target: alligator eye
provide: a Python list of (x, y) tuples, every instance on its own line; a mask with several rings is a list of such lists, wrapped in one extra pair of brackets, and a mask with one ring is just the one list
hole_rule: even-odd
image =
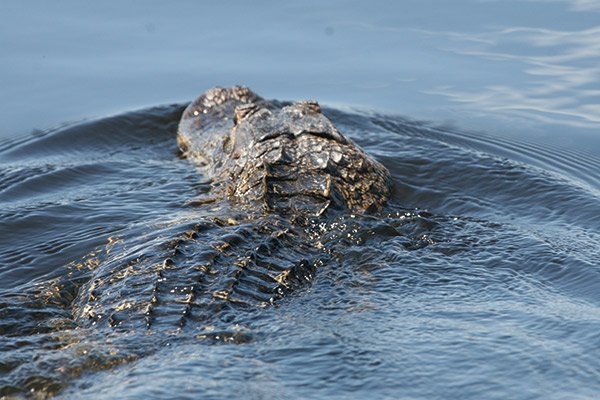
[(236, 107), (234, 111), (234, 124), (236, 125), (245, 118), (254, 113), (257, 109), (257, 108), (256, 104), (252, 103), (248, 104), (241, 105)]
[(207, 107), (211, 107), (215, 105), (219, 105), (224, 103), (228, 97), (227, 90), (221, 87), (215, 87), (206, 91), (204, 95), (202, 103)]
[(248, 103), (256, 96), (249, 88), (242, 86), (235, 86), (230, 89), (231, 93), (234, 98), (243, 102)]

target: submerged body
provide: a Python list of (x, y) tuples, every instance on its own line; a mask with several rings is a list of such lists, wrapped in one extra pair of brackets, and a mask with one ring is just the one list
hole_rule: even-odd
[[(318, 103), (307, 101), (286, 106), (263, 100), (246, 88), (234, 87), (229, 89), (216, 88), (209, 90), (186, 108), (179, 122), (177, 140), (182, 154), (194, 162), (211, 182), (210, 188), (171, 215), (148, 224), (131, 225), (116, 238), (111, 237), (106, 247), (71, 265), (65, 276), (36, 287), (34, 293), (17, 294), (0, 304), (0, 314), (13, 316), (0, 325), (0, 339), (22, 336), (37, 339), (18, 345), (19, 352), (5, 353), (8, 361), (0, 365), (5, 371), (0, 377), (0, 397), (25, 391), (42, 398), (58, 393), (75, 378), (86, 372), (111, 368), (146, 356), (175, 340), (193, 339), (227, 341), (239, 343), (252, 339), (253, 312), (312, 282), (319, 267), (337, 262), (330, 244), (346, 234), (346, 225), (328, 228), (328, 224), (341, 215), (351, 216), (382, 208), (390, 196), (391, 178), (386, 169), (338, 131), (321, 112)], [(192, 181), (202, 181), (202, 176), (191, 173)]]
[[(279, 201), (270, 210), (262, 199), (231, 195), (233, 182), (211, 156), (203, 164), (203, 147), (196, 137), (200, 152), (187, 148), (185, 154), (200, 165), (200, 174), (188, 160), (178, 158), (175, 137), (184, 106), (174, 105), (78, 124), (0, 151), (4, 206), (1, 218), (6, 234), (2, 251), (4, 287), (0, 292), (0, 396), (44, 398), (60, 392), (60, 398), (219, 398), (236, 397), (275, 398), (489, 398), (574, 397), (592, 398), (600, 391), (596, 336), (600, 329), (598, 306), (598, 192), (570, 173), (573, 166), (592, 182), (597, 182), (600, 160), (565, 155), (539, 147), (421, 125), (395, 116), (354, 114), (330, 110), (335, 125), (385, 160), (406, 209), (391, 200), (381, 213), (339, 212), (330, 206), (318, 217), (319, 205), (298, 213)], [(561, 176), (527, 163), (536, 152), (541, 166), (550, 159), (563, 167)], [(64, 265), (103, 244), (109, 236), (111, 244), (82, 263)], [(234, 116), (221, 121), (230, 125), (220, 133), (231, 136)], [(275, 102), (269, 106), (275, 115), (283, 107)], [(521, 161), (505, 158), (508, 151)], [(223, 345), (222, 341), (251, 344)]]
[(217, 88), (209, 90), (186, 108), (179, 124), (177, 141), (183, 154), (196, 163), (211, 181), (213, 188), (197, 202), (202, 203), (201, 214), (165, 226), (168, 233), (117, 244), (110, 257), (93, 270), (93, 277), (81, 289), (75, 303), (75, 317), (81, 325), (103, 325), (130, 329), (136, 326), (180, 328), (190, 320), (204, 323), (224, 307), (232, 305), (264, 305), (272, 302), (286, 292), (312, 280), (316, 269), (328, 256), (315, 230), (310, 228), (311, 220), (323, 217), (328, 210), (345, 210), (357, 213), (381, 209), (390, 196), (391, 178), (386, 169), (338, 131), (322, 113), (317, 103), (306, 101), (284, 106), (263, 100), (247, 88), (234, 87), (229, 89)]

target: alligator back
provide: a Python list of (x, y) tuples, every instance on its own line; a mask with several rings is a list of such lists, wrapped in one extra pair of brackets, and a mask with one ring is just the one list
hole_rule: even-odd
[(347, 138), (324, 116), (317, 102), (305, 101), (286, 106), (264, 100), (245, 87), (211, 89), (189, 105), (183, 113), (178, 130), (178, 142), (183, 154), (197, 164), (205, 175), (212, 180), (213, 190), (195, 203), (203, 203), (200, 216), (196, 213), (139, 236), (113, 246), (110, 257), (93, 271), (93, 277), (80, 290), (74, 308), (75, 319), (81, 325), (106, 325), (121, 329), (129, 329), (134, 326), (154, 327), (160, 323), (177, 330), (191, 320), (204, 323), (226, 306), (263, 306), (269, 304), (286, 292), (311, 280), (317, 266), (326, 258), (319, 241), (308, 232), (311, 221), (333, 210), (348, 210), (361, 213), (382, 208), (390, 195), (391, 179), (386, 169)]
[(381, 209), (390, 197), (391, 179), (387, 170), (341, 133), (322, 113), (317, 102), (305, 101), (288, 105), (264, 100), (245, 87), (211, 89), (189, 105), (180, 119), (177, 139), (182, 155), (191, 160), (211, 183), (211, 190), (181, 206), (181, 211), (154, 225), (133, 226), (117, 238), (110, 238), (106, 248), (71, 266), (69, 274), (0, 303), (0, 314), (13, 316), (0, 325), (1, 340), (18, 334), (36, 339), (30, 342), (18, 342), (18, 349), (0, 363), (0, 369), (8, 372), (0, 377), (0, 396), (25, 389), (47, 396), (56, 393), (73, 378), (86, 371), (110, 368), (146, 355), (177, 338), (185, 337), (242, 342), (249, 338), (236, 327), (239, 321), (252, 321), (251, 313), (275, 302), (287, 293), (308, 286), (320, 267), (330, 263), (336, 256), (322, 236), (329, 229), (328, 224), (340, 215), (359, 214)]
[(223, 310), (238, 310), (269, 305), (286, 293), (312, 280), (316, 268), (327, 257), (302, 229), (277, 216), (266, 216), (258, 220), (238, 220), (232, 217), (226, 220), (216, 217), (200, 217), (192, 215), (175, 222), (156, 227), (150, 232), (111, 243), (103, 262), (92, 271), (93, 276), (80, 290), (73, 309), (75, 319), (80, 326), (107, 326), (121, 331), (139, 328), (171, 332), (178, 331), (191, 322), (195, 328), (214, 327)]

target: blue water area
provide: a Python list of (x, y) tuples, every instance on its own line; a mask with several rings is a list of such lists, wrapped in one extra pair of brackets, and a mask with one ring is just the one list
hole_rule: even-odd
[(271, 99), (315, 98), (333, 105), (383, 111), (439, 124), (489, 132), (496, 135), (532, 138), (536, 141), (598, 152), (597, 130), (600, 120), (598, 83), (599, 74), (599, 4), (596, 0), (500, 1), (466, 0), (453, 1), (409, 0), (400, 2), (312, 1), (294, 4), (233, 2), (207, 2), (181, 1), (174, 5), (153, 1), (85, 3), (64, 0), (57, 4), (40, 1), (7, 1), (0, 3), (0, 96), (2, 124), (0, 138), (14, 137), (68, 122), (159, 104), (188, 101), (205, 89), (216, 85), (246, 84)]
[[(0, 396), (108, 399), (166, 398), (501, 399), (595, 399), (600, 391), (600, 135), (600, 1), (589, 0), (424, 1), (390, 2), (186, 2), (76, 2), (8, 1), (0, 3), (0, 322)], [(209, 87), (245, 84), (269, 100), (317, 99), (335, 126), (390, 170), (394, 193), (385, 209), (367, 216), (341, 212), (295, 228), (279, 215), (242, 221), (234, 204), (198, 202), (214, 192), (209, 178), (177, 149), (177, 124), (186, 105)], [(253, 273), (241, 256), (250, 254), (253, 264), (285, 269), (283, 261), (302, 267), (315, 256), (302, 284), (264, 300), (266, 276)], [(243, 306), (204, 301), (215, 287), (237, 280), (240, 294), (257, 301)], [(136, 312), (140, 303), (153, 311)], [(110, 317), (90, 310), (110, 310)]]

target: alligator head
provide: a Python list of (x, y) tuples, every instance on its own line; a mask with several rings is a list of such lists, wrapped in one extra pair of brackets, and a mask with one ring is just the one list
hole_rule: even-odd
[(391, 195), (391, 179), (388, 171), (341, 133), (322, 112), (316, 101), (302, 101), (287, 105), (266, 101), (247, 88), (236, 86), (226, 89), (217, 87), (207, 91), (187, 107), (182, 116), (178, 131), (178, 143), (184, 155), (196, 162), (214, 182), (216, 193), (235, 201), (261, 205), (266, 210), (290, 211), (319, 215), (331, 208), (361, 212), (380, 209)]

